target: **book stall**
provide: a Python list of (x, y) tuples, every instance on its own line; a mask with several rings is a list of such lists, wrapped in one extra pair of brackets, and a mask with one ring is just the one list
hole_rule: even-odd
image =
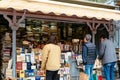
[[(23, 47), (21, 48), (17, 48), (16, 52), (17, 52), (16, 70), (17, 75), (17, 79), (20, 80), (45, 80), (45, 75), (43, 71), (41, 69), (40, 71), (41, 61), (42, 49), (38, 47), (34, 48), (30, 46), (31, 48), (32, 49)], [(76, 72), (72, 72), (76, 69), (76, 71), (79, 72), (77, 69), (76, 67), (75, 69), (76, 62), (75, 57), (77, 57), (77, 54), (76, 54), (69, 49), (71, 49), (70, 45), (66, 44), (68, 45), (64, 44), (58, 44), (65, 50), (62, 50), (62, 54), (61, 55), (62, 59), (61, 60), (61, 67), (58, 73), (59, 75), (60, 73), (61, 78), (60, 76), (60, 80), (69, 80), (73, 77), (71, 76), (75, 77), (77, 76), (78, 78), (79, 74), (79, 73), (76, 75), (75, 76)], [(12, 78), (12, 61), (11, 58), (8, 62), (5, 72), (5, 77), (8, 78)], [(23, 43), (27, 43), (25, 44), (26, 46), (28, 42), (27, 41)]]
[[(16, 36), (16, 45), (16, 78), (12, 80), (46, 80), (45, 79), (45, 72), (40, 69), (42, 60), (41, 59), (42, 53), (42, 49), (46, 43), (45, 42), (47, 41), (48, 37), (50, 34), (54, 34), (58, 35), (58, 38), (60, 42), (58, 44), (60, 47), (62, 52), (61, 57), (61, 67), (58, 73), (59, 75), (60, 73), (60, 80), (79, 80), (80, 69), (84, 67), (81, 66), (82, 62), (82, 36), (83, 36), (82, 31), (83, 31), (81, 27), (80, 26), (79, 31), (76, 31), (78, 28), (75, 29), (71, 27), (70, 28), (68, 24), (68, 28), (62, 27), (58, 25), (57, 24), (57, 23), (49, 23), (50, 25), (50, 26), (46, 23), (48, 22), (39, 22), (39, 20), (28, 20), (25, 27), (19, 28), (19, 29)], [(11, 48), (12, 43), (11, 38), (11, 33), (6, 32), (5, 36), (3, 39), (3, 45), (2, 49), (3, 59), (2, 73), (4, 74), (4, 79), (10, 80), (11, 79), (12, 79), (12, 69)], [(98, 63), (100, 62), (96, 62), (95, 67), (95, 72), (97, 75), (101, 75), (101, 73), (96, 69), (102, 65)], [(79, 38), (76, 37), (80, 35), (81, 35)], [(58, 23), (59, 24), (61, 24), (62, 23)], [(64, 34), (61, 33), (63, 32)], [(79, 32), (80, 30), (80, 34)], [(63, 24), (64, 26), (64, 23)], [(64, 39), (61, 39), (62, 38)], [(68, 39), (65, 39), (66, 38)]]
[[(17, 48), (17, 58), (16, 67), (17, 79), (20, 80), (45, 80), (45, 75), (43, 71), (41, 69), (40, 71), (41, 61), (42, 49), (40, 47), (34, 48), (30, 46), (32, 48)], [(67, 44), (61, 44), (59, 42), (59, 46), (60, 45), (62, 50), (61, 59), (61, 67), (58, 73), (59, 75), (60, 73), (60, 80), (79, 80), (80, 75), (79, 77), (80, 69), (83, 67), (81, 66), (82, 60), (81, 52), (80, 54), (76, 54), (72, 48), (74, 46)], [(10, 59), (8, 63), (8, 67), (6, 69), (6, 78), (12, 78), (12, 60)], [(100, 68), (101, 66), (99, 65), (102, 65), (97, 63), (100, 63), (96, 61), (94, 73), (96, 73), (96, 75), (101, 75), (101, 71), (100, 71), (95, 68)], [(73, 49), (79, 48), (76, 46), (75, 46), (76, 48)], [(26, 43), (28, 42), (23, 42)]]

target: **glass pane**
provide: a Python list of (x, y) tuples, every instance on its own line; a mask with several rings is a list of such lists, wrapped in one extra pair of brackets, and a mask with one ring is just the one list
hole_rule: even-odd
[(115, 5), (115, 1), (117, 0), (80, 0), (83, 1), (87, 1), (99, 3), (102, 3), (110, 5)]

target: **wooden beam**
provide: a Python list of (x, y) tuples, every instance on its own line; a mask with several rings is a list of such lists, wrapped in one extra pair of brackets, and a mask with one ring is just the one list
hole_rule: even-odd
[[(78, 23), (85, 22), (93, 22), (92, 20), (92, 18), (76, 17), (70, 16), (65, 15), (67, 16), (58, 15), (44, 14), (38, 14), (37, 12), (35, 13), (30, 12), (26, 11), (26, 18), (29, 17), (33, 18), (37, 18), (49, 20), (58, 21), (65, 22), (63, 21), (72, 22)], [(96, 19), (94, 22), (97, 23), (105, 24), (109, 24), (110, 22), (110, 20), (107, 20), (103, 19), (105, 20), (101, 19), (102, 20)], [(12, 17), (13, 13), (12, 11), (2, 10), (1, 12), (0, 10), (0, 14), (4, 14), (11, 15)], [(22, 16), (23, 14), (23, 12), (19, 11), (17, 11), (16, 15), (18, 16)]]

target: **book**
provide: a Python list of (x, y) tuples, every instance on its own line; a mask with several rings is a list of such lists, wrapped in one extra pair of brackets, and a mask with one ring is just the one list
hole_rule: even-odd
[(17, 63), (16, 61), (16, 69), (18, 70), (22, 70), (22, 61), (18, 61)]

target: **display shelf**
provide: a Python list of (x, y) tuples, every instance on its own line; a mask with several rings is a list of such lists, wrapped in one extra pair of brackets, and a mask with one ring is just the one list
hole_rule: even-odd
[(3, 78), (4, 78), (6, 73), (5, 74), (6, 71), (6, 69), (8, 65), (8, 63), (11, 58), (11, 53), (12, 47), (11, 40), (10, 33), (6, 32), (5, 36), (1, 39), (2, 44), (2, 48), (1, 52), (2, 56), (2, 70), (1, 68), (2, 74), (4, 74), (2, 77)]
[[(33, 42), (27, 41), (27, 45), (26, 43), (24, 47), (24, 45), (20, 47), (19, 48), (17, 44), (17, 48), (16, 50), (17, 54), (16, 69), (17, 74), (17, 78), (20, 79), (27, 79), (32, 78), (33, 80), (37, 77), (41, 77), (39, 78), (43, 77), (45, 80), (45, 76), (41, 76), (43, 75), (43, 73), (40, 69), (41, 65), (41, 57), (42, 53), (41, 49), (36, 46), (37, 47), (33, 47), (34, 44), (35, 46), (35, 42)], [(59, 44), (59, 46), (60, 46), (62, 50), (62, 54), (61, 65), (62, 65), (60, 70), (59, 73), (60, 74), (62, 79), (60, 80), (64, 79), (62, 80), (67, 80), (65, 79), (69, 80), (72, 79), (70, 78), (76, 75), (72, 75), (76, 69), (75, 65), (76, 66), (77, 65), (76, 61), (76, 57), (78, 57), (78, 54), (75, 54), (73, 47), (70, 42), (65, 42), (65, 44)], [(36, 44), (39, 45), (43, 45), (41, 44)], [(78, 45), (76, 48), (79, 48)], [(31, 48), (30, 46), (31, 44)], [(77, 50), (79, 49), (75, 49)], [(11, 72), (10, 74), (12, 74)], [(28, 47), (25, 47), (26, 46)], [(29, 50), (30, 49), (32, 50)], [(78, 73), (79, 75), (79, 72)]]

